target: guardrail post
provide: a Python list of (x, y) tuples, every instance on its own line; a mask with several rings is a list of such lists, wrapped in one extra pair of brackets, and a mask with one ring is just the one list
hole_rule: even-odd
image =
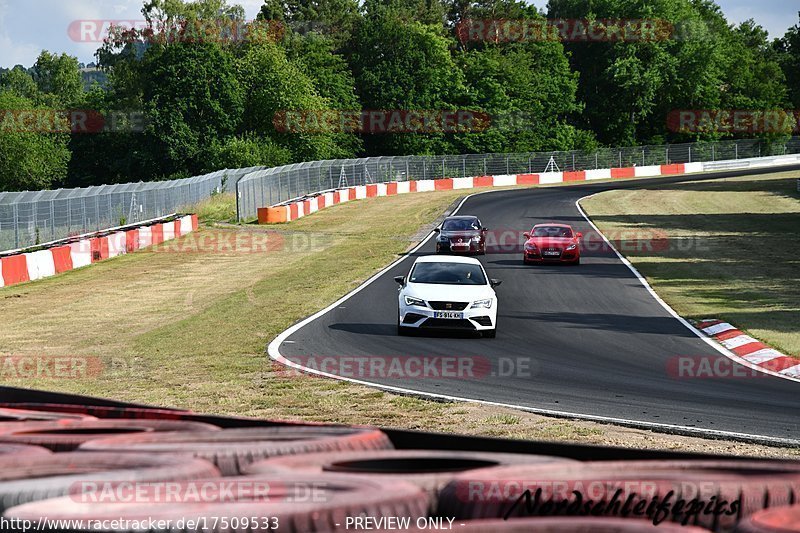
[(17, 249), (21, 248), (19, 240), (19, 225), (20, 225), (18, 209), (18, 204), (14, 202), (13, 207), (14, 226), (15, 232), (15, 248)]

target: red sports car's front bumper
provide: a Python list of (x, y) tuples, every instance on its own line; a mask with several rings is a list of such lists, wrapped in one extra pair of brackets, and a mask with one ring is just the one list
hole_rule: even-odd
[(548, 255), (540, 249), (532, 250), (524, 249), (523, 256), (524, 263), (574, 263), (580, 261), (580, 251), (578, 247), (572, 250), (559, 250), (559, 255)]

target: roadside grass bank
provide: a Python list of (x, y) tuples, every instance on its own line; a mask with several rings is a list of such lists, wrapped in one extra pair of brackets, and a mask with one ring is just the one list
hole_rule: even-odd
[[(375, 425), (466, 434), (652, 448), (785, 457), (800, 456), (797, 450), (668, 435), (593, 423), (549, 418), (509, 409), (462, 403), (442, 403), (391, 394), (362, 386), (287, 372), (284, 367), (272, 363), (263, 351), (268, 342), (292, 323), (328, 305), (406, 251), (422, 231), (465, 191), (442, 191), (362, 200), (338, 205), (280, 227), (213, 225), (175, 241), (41, 281), (0, 290), (0, 356), (5, 356), (0, 382), (6, 385), (63, 391), (156, 405), (179, 407), (203, 412), (271, 418)], [(75, 372), (27, 377), (13, 361), (28, 358), (65, 358), (83, 363)], [(228, 220), (232, 198), (215, 197), (203, 220)]]
[[(727, 322), (787, 355), (800, 358), (800, 199), (796, 183), (800, 171), (790, 171), (764, 175), (689, 182), (673, 185), (647, 185), (635, 190), (617, 190), (604, 192), (582, 201), (581, 205), (592, 220), (617, 247), (646, 278), (656, 292), (683, 317), (692, 319), (717, 318)], [(658, 239), (658, 244), (653, 246), (650, 238)]]

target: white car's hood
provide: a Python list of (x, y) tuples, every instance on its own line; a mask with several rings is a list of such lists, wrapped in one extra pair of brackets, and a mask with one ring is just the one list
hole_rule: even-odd
[(428, 301), (440, 301), (471, 302), (477, 300), (496, 297), (494, 291), (490, 285), (461, 285), (412, 283), (410, 282), (403, 288), (403, 294), (407, 296), (411, 296)]

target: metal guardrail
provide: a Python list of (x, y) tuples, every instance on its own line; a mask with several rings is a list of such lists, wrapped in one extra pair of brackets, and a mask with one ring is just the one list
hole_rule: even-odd
[(736, 160), (763, 156), (800, 153), (800, 137), (794, 137), (785, 143), (766, 145), (760, 140), (744, 140), (617, 148), (602, 148), (592, 152), (573, 151), (500, 154), (479, 154), (440, 156), (405, 156), (319, 161), (289, 165), (261, 170), (245, 175), (237, 184), (237, 212), (239, 220), (248, 220), (257, 217), (257, 208), (279, 204), (323, 190), (394, 181), (418, 180), (506, 174), (539, 173), (553, 170), (562, 171), (699, 162)]
[(237, 170), (226, 169), (199, 176), (169, 181), (129, 183), (82, 188), (16, 192), (0, 192), (0, 251), (21, 249), (78, 235), (162, 217), (180, 210), (208, 198), (214, 193), (234, 190), (236, 182), (245, 175), (264, 167), (251, 167)]
[(795, 137), (784, 143), (770, 145), (758, 140), (745, 140), (620, 148), (602, 148), (595, 151), (546, 152), (433, 156), (400, 156), (307, 162), (272, 168), (256, 167), (222, 170), (199, 176), (171, 181), (130, 183), (83, 188), (16, 192), (0, 192), (0, 251), (21, 249), (86, 233), (160, 217), (182, 210), (219, 192), (237, 191), (237, 218), (247, 220), (257, 217), (257, 208), (281, 203), (323, 190), (384, 182), (507, 174), (538, 173), (550, 170), (574, 170), (696, 162), (723, 161), (773, 155), (800, 154), (800, 137)]

